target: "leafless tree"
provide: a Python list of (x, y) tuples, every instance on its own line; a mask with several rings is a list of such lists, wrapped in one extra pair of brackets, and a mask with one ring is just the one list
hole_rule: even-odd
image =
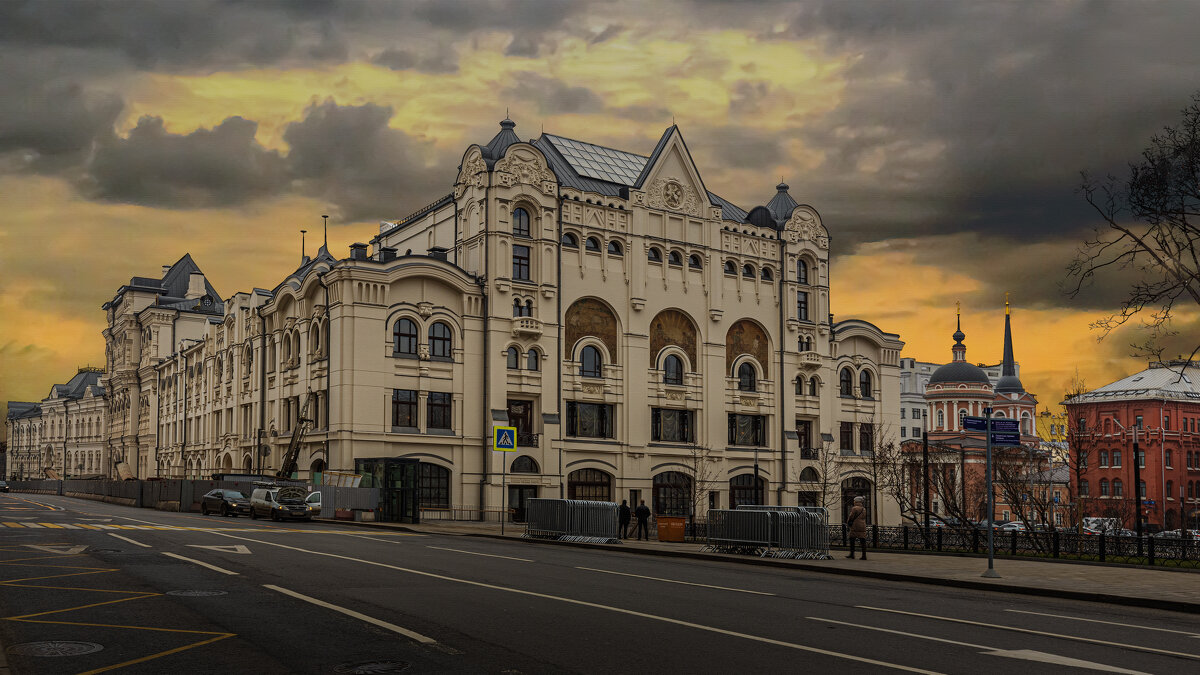
[[(1110, 175), (1100, 181), (1084, 171), (1080, 191), (1102, 221), (1084, 242), (1069, 266), (1065, 290), (1073, 298), (1094, 281), (1098, 273), (1123, 270), (1134, 279), (1119, 311), (1092, 324), (1104, 337), (1139, 314), (1149, 331), (1146, 343), (1133, 346), (1136, 355), (1148, 355), (1162, 361), (1162, 340), (1177, 333), (1170, 327), (1174, 308), (1180, 300), (1200, 307), (1200, 171), (1200, 93), (1193, 95), (1192, 104), (1182, 111), (1182, 121), (1176, 126), (1168, 126), (1151, 138), (1139, 161), (1129, 163), (1128, 176), (1120, 178)], [(1194, 345), (1186, 363), (1191, 363), (1200, 349), (1200, 342)]]
[(1068, 413), (1068, 449), (1067, 464), (1070, 477), (1067, 487), (1064, 521), (1070, 527), (1081, 531), (1083, 518), (1098, 515), (1094, 489), (1098, 487), (1091, 484), (1089, 474), (1095, 464), (1099, 445), (1102, 441), (1099, 411), (1094, 405), (1071, 406), (1070, 402), (1088, 391), (1085, 382), (1076, 375), (1073, 379), (1064, 397)]
[(696, 515), (700, 514), (702, 520), (706, 520), (708, 508), (708, 495), (710, 491), (719, 490), (719, 458), (715, 457), (711, 447), (694, 444), (689, 447), (688, 464), (692, 471), (689, 518), (693, 526), (693, 533)]
[[(816, 449), (816, 454), (811, 464), (803, 466), (795, 465), (793, 470), (797, 472), (794, 481), (804, 491), (812, 495), (815, 505), (831, 511), (838, 502), (844, 462), (833, 441), (822, 441), (821, 447)], [(805, 468), (812, 468), (812, 472), (806, 473)]]

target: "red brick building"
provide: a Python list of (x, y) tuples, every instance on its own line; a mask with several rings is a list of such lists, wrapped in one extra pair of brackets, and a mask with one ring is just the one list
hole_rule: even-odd
[(1118, 518), (1128, 527), (1134, 527), (1135, 491), (1134, 441), (1136, 437), (1142, 457), (1140, 473), (1143, 504), (1142, 517), (1150, 530), (1179, 528), (1183, 511), (1187, 514), (1189, 528), (1198, 528), (1200, 521), (1200, 366), (1183, 360), (1152, 364), (1144, 370), (1063, 402), (1068, 412), (1073, 495), (1085, 515)]

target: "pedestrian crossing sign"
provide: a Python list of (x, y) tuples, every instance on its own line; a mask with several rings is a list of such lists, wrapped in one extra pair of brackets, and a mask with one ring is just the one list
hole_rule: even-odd
[(517, 427), (497, 426), (493, 428), (493, 447), (494, 451), (511, 452), (516, 451)]

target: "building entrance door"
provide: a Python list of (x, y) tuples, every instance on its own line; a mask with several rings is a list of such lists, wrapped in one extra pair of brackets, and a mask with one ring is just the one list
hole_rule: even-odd
[(512, 514), (512, 522), (523, 523), (526, 519), (526, 509), (528, 504), (528, 500), (537, 498), (538, 486), (509, 486), (509, 508)]

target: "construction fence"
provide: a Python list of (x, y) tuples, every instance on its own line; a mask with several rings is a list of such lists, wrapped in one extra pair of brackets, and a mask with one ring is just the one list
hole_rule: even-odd
[(536, 498), (528, 501), (526, 512), (526, 528), (525, 537), (568, 541), (598, 543), (620, 543), (620, 530), (618, 520), (618, 504), (611, 502)]

